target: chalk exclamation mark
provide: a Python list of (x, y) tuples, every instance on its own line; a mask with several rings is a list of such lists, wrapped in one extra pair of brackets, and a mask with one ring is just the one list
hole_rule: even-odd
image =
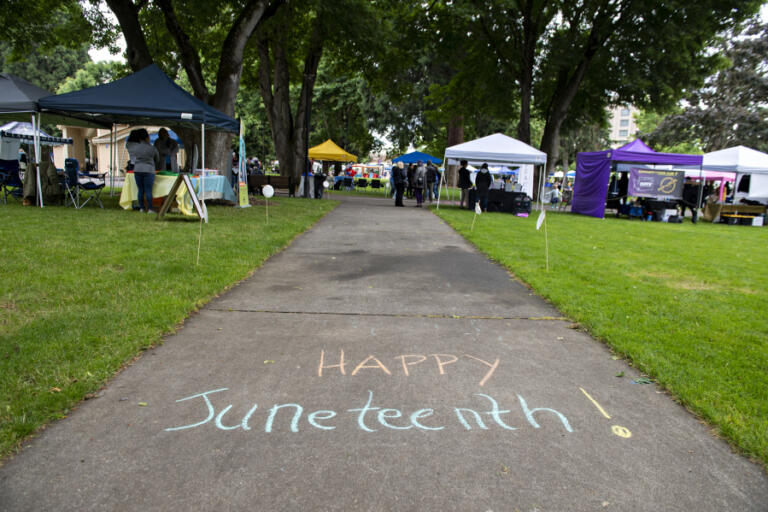
[[(612, 432), (616, 435), (623, 438), (629, 438), (633, 435), (630, 430), (624, 427), (617, 425), (613, 425), (611, 428)], [(586, 392), (582, 387), (579, 388), (582, 392), (595, 406), (606, 419), (611, 419), (611, 417), (595, 399)]]

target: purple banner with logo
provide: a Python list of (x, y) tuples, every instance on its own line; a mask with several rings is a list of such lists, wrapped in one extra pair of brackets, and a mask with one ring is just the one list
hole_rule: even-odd
[(684, 172), (680, 171), (662, 170), (634, 167), (630, 169), (628, 195), (638, 197), (647, 197), (663, 199), (681, 199), (684, 183)]

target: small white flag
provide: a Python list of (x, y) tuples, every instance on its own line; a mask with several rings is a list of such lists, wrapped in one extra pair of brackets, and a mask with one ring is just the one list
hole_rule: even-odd
[(545, 219), (545, 210), (542, 210), (537, 220), (536, 227), (536, 228), (538, 231), (541, 227)]
[(482, 210), (478, 201), (477, 203), (476, 201), (475, 206), (475, 213), (479, 215), (482, 214)]

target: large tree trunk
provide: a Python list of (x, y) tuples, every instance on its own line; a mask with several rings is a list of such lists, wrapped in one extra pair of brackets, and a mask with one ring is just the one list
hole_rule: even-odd
[(120, 26), (126, 42), (126, 60), (131, 69), (135, 72), (140, 70), (152, 64), (153, 60), (148, 48), (144, 34), (138, 19), (138, 14), (147, 2), (146, 0), (141, 1), (135, 4), (132, 0), (106, 0), (107, 6), (112, 10), (116, 17)]
[[(594, 18), (592, 29), (586, 42), (580, 59), (576, 64), (575, 68), (571, 68), (567, 63), (563, 65), (558, 75), (555, 89), (551, 97), (547, 112), (546, 123), (540, 149), (547, 154), (546, 175), (553, 170), (559, 155), (560, 141), (560, 132), (563, 122), (567, 119), (568, 112), (589, 67), (598, 51), (603, 47), (611, 32), (611, 22), (608, 11), (599, 11)], [(534, 176), (535, 192), (539, 189), (539, 176)]]
[[(234, 106), (239, 87), (245, 46), (259, 24), (273, 15), (286, 0), (248, 0), (236, 17), (222, 46), (216, 81), (216, 93), (211, 95), (206, 85), (199, 54), (178, 20), (171, 0), (154, 0), (163, 13), (166, 27), (174, 40), (195, 96), (228, 115), (234, 117)], [(134, 72), (153, 63), (138, 16), (139, 11), (147, 4), (147, 0), (107, 0), (108, 5), (117, 18), (126, 40), (128, 62)], [(231, 153), (232, 134), (210, 131), (205, 134), (205, 162), (199, 161), (198, 165), (221, 170), (227, 169)], [(199, 155), (202, 160), (201, 131), (173, 125), (184, 143), (188, 160), (182, 164), (186, 170), (190, 168), (195, 144), (199, 149)]]
[(531, 103), (532, 98), (533, 78), (533, 71), (535, 63), (535, 53), (539, 38), (539, 34), (536, 25), (537, 21), (533, 19), (534, 14), (538, 15), (540, 13), (532, 13), (533, 7), (532, 2), (525, 2), (523, 6), (523, 31), (521, 44), (521, 67), (519, 81), (520, 84), (521, 104), (520, 116), (517, 128), (517, 138), (521, 141), (527, 144), (531, 144), (530, 127)]
[[(290, 79), (287, 61), (284, 48), (280, 41), (259, 40), (258, 44), (259, 58), (259, 66), (258, 70), (260, 91), (263, 99), (279, 165), (281, 175), (288, 176), (295, 176), (295, 153), (294, 148), (296, 144), (293, 115), (290, 108)], [(270, 46), (274, 55), (274, 65), (270, 53)]]
[[(464, 116), (454, 116), (449, 121), (447, 128), (447, 142), (446, 147), (450, 147), (464, 142)], [(456, 187), (458, 165), (447, 165), (446, 162), (445, 172), (446, 184)]]
[(266, 110), (277, 155), (281, 175), (294, 177), (298, 180), (304, 170), (306, 164), (309, 122), (315, 81), (318, 67), (322, 56), (323, 38), (320, 21), (316, 19), (304, 63), (301, 89), (295, 118), (292, 111), (290, 100), (290, 80), (288, 56), (283, 42), (278, 39), (262, 40), (258, 42), (259, 58), (259, 86)]

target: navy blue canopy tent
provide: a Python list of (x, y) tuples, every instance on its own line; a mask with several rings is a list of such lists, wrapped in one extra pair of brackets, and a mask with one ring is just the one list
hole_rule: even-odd
[(69, 93), (41, 98), (38, 101), (40, 111), (45, 114), (75, 115), (98, 122), (113, 124), (156, 124), (159, 119), (166, 125), (174, 127), (201, 128), (202, 136), (202, 158), (201, 166), (205, 168), (205, 129), (235, 133), (239, 132), (239, 125), (237, 121), (188, 93), (171, 80), (163, 71), (153, 64), (133, 74), (110, 83)]
[(436, 164), (441, 164), (442, 160), (441, 159), (422, 152), (415, 151), (415, 152), (408, 153), (400, 156), (393, 159), (393, 162), (402, 162), (406, 164), (422, 162), (425, 163), (429, 161)]
[(190, 94), (177, 85), (155, 65), (151, 65), (135, 73), (110, 83), (60, 95), (47, 96), (38, 100), (40, 111), (44, 113), (71, 115), (75, 114), (105, 124), (122, 123), (129, 124), (152, 124), (160, 120), (172, 126), (199, 127), (204, 124), (208, 129), (237, 133), (239, 129), (238, 122)]

